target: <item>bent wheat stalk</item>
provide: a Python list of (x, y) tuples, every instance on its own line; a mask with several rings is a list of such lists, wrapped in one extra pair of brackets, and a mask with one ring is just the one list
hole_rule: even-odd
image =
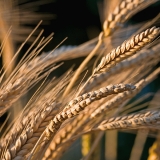
[[(56, 154), (56, 150), (57, 148), (58, 150), (59, 146), (62, 153), (62, 150), (66, 150), (64, 144), (66, 140), (67, 142), (68, 137), (64, 136), (63, 132), (64, 133), (71, 135), (71, 131), (67, 131), (64, 127), (64, 130), (63, 128), (61, 133), (61, 130), (57, 133), (53, 140), (51, 144), (48, 148), (46, 152), (45, 157), (44, 159), (48, 157), (53, 158), (55, 155), (59, 156)], [(132, 91), (128, 91), (126, 92), (131, 94), (128, 97), (129, 98), (133, 97), (135, 95), (139, 92), (140, 92), (143, 87), (148, 83), (149, 83), (149, 79), (151, 80), (151, 78), (147, 79), (147, 80), (139, 80), (141, 81), (136, 84), (136, 89), (135, 89)], [(110, 109), (116, 108), (113, 106), (118, 106), (118, 104), (122, 103), (127, 99), (127, 94), (124, 94), (124, 98), (122, 98), (122, 97), (118, 99), (119, 95), (118, 95), (114, 98), (110, 100), (109, 100), (107, 104), (111, 106), (107, 108)], [(68, 108), (70, 108), (74, 103), (76, 104), (78, 100), (75, 99), (75, 100), (69, 102), (68, 104)], [(88, 112), (88, 108), (86, 112), (83, 117), (87, 116), (86, 120), (88, 117), (87, 113), (92, 116), (95, 112)], [(139, 57), (146, 57), (147, 55), (151, 55), (149, 56), (152, 57), (151, 54), (156, 52), (147, 52), (147, 54), (145, 54), (145, 56), (142, 56), (142, 54), (140, 54), (141, 56)], [(151, 76), (150, 77), (154, 78), (154, 76), (156, 76), (157, 71), (156, 71), (152, 73), (154, 74), (149, 75)], [(72, 125), (72, 121), (71, 123), (69, 123), (68, 127), (69, 129)], [(73, 120), (73, 125), (75, 124), (74, 121), (76, 121), (76, 123), (78, 119), (74, 119), (76, 120)], [(72, 142), (71, 138), (67, 143), (72, 143)], [(95, 117), (93, 116), (94, 117), (89, 117), (90, 121), (91, 120)], [(102, 113), (106, 113), (104, 111), (99, 115), (102, 115)], [(82, 127), (83, 126), (82, 124), (80, 128), (83, 130)], [(111, 101), (113, 101), (113, 103), (108, 103)], [(79, 115), (80, 117), (81, 115), (82, 117), (83, 113)], [(82, 123), (82, 121), (79, 121), (79, 123)], [(58, 136), (58, 142), (56, 139)], [(93, 107), (91, 106), (90, 106), (91, 109)], [(137, 57), (136, 54), (135, 57)], [(124, 93), (119, 93), (122, 94)], [(60, 146), (61, 145), (62, 145), (64, 146)], [(132, 59), (134, 59), (133, 57)], [(77, 132), (76, 134), (78, 134)], [(154, 57), (154, 54), (153, 55)], [(115, 105), (114, 104), (115, 102)], [(94, 108), (93, 109), (94, 111)], [(87, 123), (88, 125), (88, 122)], [(75, 136), (75, 133), (74, 134)], [(59, 155), (59, 152), (58, 153)], [(52, 156), (53, 154), (53, 157)]]

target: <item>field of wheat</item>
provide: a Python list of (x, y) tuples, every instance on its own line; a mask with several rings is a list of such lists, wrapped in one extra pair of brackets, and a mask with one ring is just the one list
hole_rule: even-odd
[[(65, 37), (52, 51), (43, 53), (44, 47), (54, 38), (52, 33), (47, 37), (43, 36), (44, 29), (40, 29), (43, 22), (39, 21), (34, 29), (27, 28), (27, 20), (33, 22), (38, 19), (50, 19), (53, 15), (36, 14), (34, 12), (24, 11), (25, 7), (21, 7), (24, 14), (29, 16), (11, 18), (20, 12), (21, 14), (21, 8), (16, 8), (15, 1), (1, 2), (0, 26), (2, 30), (0, 38), (1, 42), (1, 48), (2, 64), (0, 82), (1, 82), (0, 95), (0, 114), (1, 118), (0, 135), (0, 160), (55, 160), (62, 159), (105, 160), (120, 160), (120, 155), (116, 153), (119, 149), (118, 134), (120, 133), (133, 134), (135, 137), (133, 145), (127, 147), (131, 150), (129, 160), (140, 160), (148, 137), (152, 137), (155, 141), (149, 147), (146, 154), (148, 160), (156, 160), (160, 159), (160, 133), (159, 129), (160, 119), (160, 68), (159, 64), (160, 60), (160, 14), (148, 21), (136, 24), (127, 23), (131, 17), (150, 6), (159, 4), (159, 0), (117, 0), (111, 1), (107, 0), (103, 2), (104, 17), (103, 15), (102, 29), (97, 37), (78, 46), (64, 46)], [(66, 61), (73, 59), (73, 63), (63, 73), (56, 76), (56, 71), (64, 65)], [(81, 64), (75, 69), (75, 65), (74, 59), (85, 57)], [(152, 93), (146, 88), (151, 85), (156, 88)], [(17, 50), (15, 42), (22, 42)], [(24, 33), (23, 36), (18, 35), (18, 31)], [(8, 15), (11, 10), (14, 15)], [(18, 21), (25, 25), (21, 27)], [(13, 30), (15, 25), (18, 30)], [(27, 39), (22, 37), (27, 34)], [(128, 141), (125, 137), (122, 141)], [(22, 52), (25, 46), (25, 53)], [(122, 154), (126, 154), (124, 149)], [(76, 155), (80, 153), (80, 157)]]

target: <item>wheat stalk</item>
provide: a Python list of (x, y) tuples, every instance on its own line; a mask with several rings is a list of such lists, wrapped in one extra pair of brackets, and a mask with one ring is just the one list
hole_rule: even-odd
[[(80, 126), (83, 122), (86, 117), (82, 114), (79, 115), (79, 116), (74, 119), (71, 123), (69, 121), (69, 125), (68, 125), (63, 128), (58, 132), (52, 141), (50, 145), (47, 149), (43, 158), (43, 159), (54, 158), (55, 158), (55, 154), (58, 155), (59, 153), (58, 151), (58, 154), (56, 153), (58, 148), (61, 147), (61, 145), (65, 143), (68, 139), (70, 139), (73, 134), (76, 134), (77, 126)], [(65, 148), (63, 145), (63, 147), (62, 147), (64, 151)], [(66, 145), (70, 145), (69, 143)]]
[[(160, 28), (152, 27), (132, 37), (107, 54), (101, 59), (99, 64), (93, 71), (92, 75), (88, 78), (80, 89), (74, 89), (73, 86), (82, 71), (92, 57), (106, 47), (108, 49), (103, 51), (108, 52), (109, 46), (103, 43), (106, 39), (108, 44), (113, 33), (120, 25), (139, 10), (158, 0), (124, 0), (113, 12), (104, 23), (103, 28), (103, 32), (100, 33), (99, 38), (79, 47), (69, 51), (63, 50), (58, 51), (52, 54), (53, 50), (48, 54), (44, 54), (37, 56), (48, 42), (53, 38), (51, 36), (46, 39), (42, 38), (36, 48), (32, 51), (30, 56), (26, 57), (26, 54), (22, 59), (8, 79), (1, 85), (0, 92), (0, 116), (17, 100), (40, 80), (45, 77), (44, 87), (43, 84), (31, 99), (22, 113), (17, 119), (15, 124), (10, 129), (6, 130), (4, 135), (1, 139), (0, 150), (0, 159), (12, 160), (30, 159), (59, 159), (63, 153), (77, 138), (86, 133), (98, 130), (115, 130), (122, 129), (155, 128), (159, 125), (160, 115), (159, 110), (146, 112), (146, 111), (118, 117), (114, 113), (114, 117), (105, 119), (105, 115), (108, 110), (111, 115), (113, 111), (119, 112), (115, 109), (122, 109), (129, 99), (130, 99), (138, 93), (159, 74), (160, 68), (156, 69), (152, 74), (153, 68), (159, 60), (159, 49), (160, 45), (153, 43), (137, 54), (139, 50), (157, 37), (160, 32)], [(70, 76), (63, 81), (59, 82), (59, 79), (53, 84), (45, 86), (48, 82), (48, 74), (59, 66), (53, 66), (53, 63), (75, 57), (72, 53), (76, 52), (81, 53), (84, 51), (85, 53), (91, 52), (75, 73), (73, 77)], [(26, 53), (27, 55), (43, 33), (41, 32), (33, 44)], [(26, 42), (26, 40), (17, 52), (17, 55)], [(132, 55), (130, 59), (123, 61)], [(127, 84), (131, 82), (136, 85)], [(107, 85), (111, 83), (118, 85)], [(94, 150), (94, 145), (93, 147), (90, 153)], [(56, 53), (60, 53), (59, 57)], [(1, 77), (2, 80), (5, 73)], [(73, 57), (67, 57), (68, 55)], [(125, 112), (121, 112), (123, 115)], [(101, 72), (108, 71), (105, 73)], [(98, 139), (96, 143), (100, 140)]]
[[(4, 147), (7, 146), (7, 150), (5, 154), (6, 157), (17, 158), (17, 157), (21, 157), (22, 158), (27, 156), (27, 155), (31, 150), (39, 138), (41, 134), (45, 129), (51, 119), (58, 113), (61, 108), (60, 104), (55, 101), (61, 93), (61, 92), (68, 82), (68, 80), (70, 77), (68, 74), (64, 77), (62, 77), (62, 80), (58, 79), (58, 85), (49, 91), (45, 96), (40, 98), (38, 102), (35, 104), (31, 104), (35, 107), (38, 107), (38, 109), (34, 108), (31, 110), (27, 116), (23, 118), (21, 123), (16, 125), (12, 130), (11, 134), (8, 134), (5, 139)], [(45, 87), (49, 88), (53, 86), (53, 84), (52, 83)], [(27, 114), (28, 112), (29, 111), (25, 112), (24, 111), (23, 116)], [(14, 142), (13, 140), (12, 136), (13, 138), (14, 136)], [(10, 140), (9, 142), (7, 141)]]

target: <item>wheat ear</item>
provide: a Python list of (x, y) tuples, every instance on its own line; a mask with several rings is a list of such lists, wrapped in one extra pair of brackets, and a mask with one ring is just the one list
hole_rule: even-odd
[(110, 94), (115, 94), (116, 92), (118, 93), (119, 91), (119, 93), (124, 91), (127, 90), (134, 89), (134, 87), (130, 85), (127, 85), (119, 84), (117, 85), (112, 85), (105, 87), (101, 88), (101, 89), (96, 91), (90, 92), (87, 93), (77, 97), (69, 102), (66, 107), (65, 107), (63, 111), (65, 111), (69, 109), (70, 108), (74, 107), (77, 104), (82, 102), (80, 101), (83, 101), (89, 98), (90, 99), (96, 100), (105, 97)]
[(143, 89), (144, 87), (145, 86), (153, 80), (160, 72), (160, 68), (157, 69), (145, 79), (140, 80), (135, 86), (137, 87), (135, 89), (130, 91), (126, 91), (122, 93), (121, 93), (110, 100), (103, 104), (98, 108), (91, 114), (90, 118), (94, 118), (107, 111), (116, 108), (114, 107), (118, 107), (121, 104), (126, 100), (133, 97)]
[[(44, 110), (40, 112), (35, 115), (34, 116), (34, 112), (31, 120), (30, 118), (30, 121), (27, 128), (27, 125), (23, 130), (22, 134), (14, 140), (16, 141), (14, 143), (13, 139), (10, 143), (9, 141), (10, 146), (7, 147), (7, 150), (5, 154), (5, 158), (9, 160), (15, 158), (13, 159), (19, 158), (24, 159), (24, 158), (32, 149), (34, 145), (37, 141), (39, 138), (41, 134), (45, 129), (52, 117), (57, 114), (58, 111), (56, 107), (60, 106), (59, 105), (58, 103), (54, 102), (53, 103), (43, 109)], [(16, 137), (17, 134), (16, 132), (12, 134), (12, 137)], [(15, 133), (16, 135), (14, 135)], [(6, 143), (7, 145), (7, 142)]]
[[(54, 158), (56, 157), (54, 157), (56, 153), (52, 153), (55, 152), (56, 152), (59, 147), (69, 139), (70, 139), (73, 134), (75, 134), (77, 127), (78, 126), (83, 123), (83, 120), (87, 119), (85, 118), (87, 117), (82, 114), (78, 115), (80, 116), (74, 117), (76, 118), (72, 121), (68, 123), (70, 124), (66, 126), (59, 131), (56, 135), (52, 141), (50, 145), (47, 149), (43, 158), (43, 159)], [(64, 146), (63, 147), (64, 149)]]
[[(104, 28), (103, 26), (104, 32), (99, 33), (99, 39), (97, 44), (90, 54), (89, 54), (83, 62), (79, 67), (70, 83), (66, 89), (63, 95), (64, 96), (66, 96), (69, 92), (73, 86), (74, 82), (75, 83), (81, 72), (87, 64), (91, 58), (95, 55), (97, 51), (100, 47), (104, 39), (103, 38), (108, 36), (111, 32), (110, 33), (110, 28), (108, 31), (107, 26), (108, 28), (107, 20), (104, 24)], [(128, 11), (129, 13), (132, 7), (132, 9), (134, 8), (141, 3), (143, 2), (141, 0), (137, 0), (136, 2), (131, 0), (130, 2), (130, 0), (128, 1), (123, 1), (121, 5), (121, 8), (125, 9), (124, 10), (121, 12), (120, 13), (122, 14), (121, 17), (127, 14), (127, 12), (123, 12), (126, 11), (127, 11), (126, 8), (126, 4), (124, 3), (128, 2), (127, 7), (130, 8), (130, 10)], [(108, 22), (114, 20), (111, 18), (110, 20), (110, 17), (114, 17), (112, 15), (108, 17), (109, 21)], [(115, 21), (115, 23), (119, 24), (119, 21), (116, 21), (120, 18), (116, 18)], [(115, 14), (116, 16), (119, 12), (119, 11), (115, 10)]]
[(110, 35), (114, 30), (122, 25), (128, 16), (126, 15), (129, 15), (131, 11), (132, 11), (138, 7), (136, 6), (138, 6), (144, 2), (144, 0), (123, 0), (120, 4), (120, 5), (115, 8), (113, 12), (114, 13), (109, 14), (108, 19), (104, 21), (103, 28), (104, 32), (106, 37)]
[[(40, 59), (36, 58), (34, 61), (34, 58), (31, 62), (23, 64), (13, 78), (8, 82), (6, 81), (1, 88), (0, 95), (0, 116), (4, 114), (9, 107), (22, 95), (26, 93), (27, 89), (31, 88), (32, 85), (37, 82), (41, 79), (47, 74), (48, 74), (47, 71), (44, 75), (40, 75), (45, 69), (49, 71), (52, 71), (58, 67), (53, 67), (53, 61), (55, 60), (51, 59), (44, 59), (46, 58)], [(49, 67), (51, 67), (52, 65), (52, 68)]]
[(94, 69), (93, 74), (94, 75), (99, 73), (100, 72), (106, 71), (110, 69), (112, 67), (117, 63), (133, 55), (134, 54), (143, 47), (150, 42), (159, 34), (160, 30), (159, 28), (153, 27), (133, 37), (129, 40), (125, 42), (120, 46), (113, 50), (101, 59), (101, 61), (99, 65)]
[[(67, 119), (73, 117), (86, 108), (87, 106), (95, 101), (108, 96), (109, 95), (113, 94), (117, 94), (126, 90), (132, 90), (136, 88), (132, 85), (126, 84), (127, 85), (121, 84), (118, 85), (111, 85), (108, 87), (100, 88), (102, 89), (92, 92), (90, 92), (89, 97), (85, 97), (85, 99), (75, 105), (67, 110), (64, 110), (55, 116), (53, 120), (52, 119), (49, 125), (48, 125), (46, 129), (41, 136), (37, 143), (40, 143), (44, 138), (42, 145), (43, 146), (42, 148), (47, 145), (48, 145), (49, 141), (49, 140), (53, 138), (63, 122)], [(31, 158), (32, 155), (36, 148), (35, 146), (33, 150), (32, 150), (30, 158)]]
[(143, 64), (147, 61), (151, 59), (151, 58), (156, 59), (160, 54), (159, 52), (160, 46), (159, 44), (155, 46), (150, 49), (145, 49), (138, 53), (128, 59), (117, 64), (115, 67), (111, 68), (109, 72), (106, 72), (99, 74), (90, 80), (87, 85), (83, 88), (82, 93), (85, 93), (92, 89), (96, 86), (104, 82), (105, 79), (107, 79), (115, 74), (120, 72), (131, 67)]
[[(48, 118), (48, 123), (53, 117), (53, 116), (57, 114), (61, 108), (62, 107), (54, 108), (54, 103), (55, 99), (58, 99), (58, 95), (62, 93), (61, 92), (68, 82), (68, 79), (70, 76), (68, 76), (68, 74), (64, 77), (63, 75), (62, 79), (58, 79), (58, 83), (55, 87), (56, 82), (55, 80), (50, 82), (45, 88), (42, 87), (41, 95), (37, 93), (38, 95), (33, 97), (37, 99), (37, 101), (30, 101), (30, 104), (27, 105), (27, 110), (24, 111), (21, 117), (19, 117), (16, 121), (16, 122), (8, 132), (3, 139), (4, 140), (0, 142), (3, 147), (8, 146), (8, 149), (10, 145), (14, 143), (13, 141), (16, 141), (22, 132), (26, 132), (24, 131), (28, 128), (26, 127), (32, 127), (33, 125), (34, 129), (36, 126), (42, 124), (44, 120), (45, 121), (47, 126), (47, 120)], [(47, 119), (44, 118), (47, 117)], [(49, 89), (52, 88), (51, 90)], [(46, 93), (47, 91), (47, 95)]]
[[(103, 37), (104, 38), (109, 35), (107, 35), (105, 36), (102, 31), (99, 35), (99, 39), (97, 44), (95, 48), (93, 50), (84, 61), (80, 66), (76, 72), (71, 82), (67, 88), (64, 94), (64, 96), (67, 95), (67, 94), (77, 79), (82, 70), (83, 70), (84, 66), (86, 66), (86, 65), (93, 56), (93, 54), (94, 56), (100, 47), (103, 41)], [(133, 4), (134, 8), (139, 4), (143, 2), (141, 0), (141, 2), (139, 1), (137, 2), (133, 2), (134, 6)], [(121, 8), (122, 7), (125, 7), (122, 2)], [(104, 26), (104, 32), (105, 34), (106, 29)], [(131, 8), (132, 5), (126, 5)], [(106, 26), (106, 22), (105, 21), (104, 25), (105, 27)], [(108, 19), (110, 19), (111, 15), (110, 15)], [(116, 22), (117, 23), (120, 23), (118, 22), (120, 21)], [(127, 14), (126, 11), (125, 14)], [(128, 1), (127, 3), (129, 3)], [(125, 9), (127, 8), (123, 8)], [(114, 20), (116, 21), (116, 19)], [(124, 2), (125, 4), (125, 1)]]
[[(3, 146), (7, 146), (7, 151), (5, 154), (5, 156), (17, 158), (18, 157), (23, 159), (31, 150), (39, 138), (41, 134), (45, 129), (51, 119), (61, 110), (61, 106), (59, 106), (59, 104), (55, 102), (55, 99), (57, 99), (59, 94), (61, 94), (61, 92), (68, 81), (68, 77), (69, 79), (71, 77), (67, 75), (60, 81), (59, 81), (58, 85), (49, 91), (46, 95), (42, 97), (38, 97), (39, 100), (35, 104), (33, 103), (34, 108), (30, 112), (27, 116), (23, 118), (20, 124), (18, 123), (12, 130), (12, 132), (5, 137), (5, 142)], [(47, 88), (53, 87), (51, 86), (55, 84), (50, 84), (49, 83)], [(11, 152), (14, 150), (14, 153)], [(23, 113), (23, 115), (25, 114), (27, 113)], [(14, 141), (13, 139), (14, 136)], [(23, 138), (26, 137), (25, 139)]]
[[(60, 155), (69, 147), (65, 147), (67, 146), (65, 145), (70, 146), (73, 142), (72, 136), (75, 135), (77, 135), (79, 132), (80, 128), (83, 128), (85, 122), (88, 117), (88, 114), (91, 114), (93, 110), (91, 106), (88, 108), (86, 108), (85, 112), (82, 113), (76, 117), (72, 120), (68, 122), (64, 128), (60, 129), (52, 141), (50, 145), (47, 149), (44, 156), (44, 159), (53, 158), (58, 157), (56, 156), (60, 157)], [(57, 153), (58, 148), (59, 150)], [(87, 112), (87, 114), (84, 113)], [(67, 143), (64, 142), (68, 141), (67, 142)], [(60, 145), (64, 144), (63, 145), (63, 146)], [(60, 146), (60, 150), (59, 148)]]
[[(117, 85), (111, 85), (107, 87), (102, 88), (96, 91), (90, 92), (87, 94), (80, 96), (81, 97), (81, 101), (79, 98), (74, 100), (78, 100), (76, 104), (69, 106), (69, 107), (67, 106), (68, 109), (67, 110), (63, 110), (62, 112), (55, 116), (55, 118), (51, 121), (51, 125), (48, 126), (46, 131), (47, 135), (50, 135), (50, 133), (55, 131), (55, 129), (59, 128), (59, 124), (60, 126), (62, 122), (68, 118), (74, 117), (76, 115), (82, 110), (90, 104), (94, 102), (95, 101), (108, 96), (109, 95), (113, 94), (117, 94), (126, 90), (131, 90), (135, 89), (135, 86), (129, 84), (123, 85), (125, 84), (121, 84)], [(71, 103), (70, 103), (68, 104), (73, 104)], [(88, 94), (88, 98), (87, 96)], [(54, 126), (55, 124), (55, 128)]]
[[(152, 4), (157, 2), (157, 0), (122, 0), (120, 4), (114, 9), (112, 13), (108, 14), (107, 19), (104, 21), (103, 26), (104, 36), (107, 37), (113, 34), (116, 29), (122, 26), (125, 22), (126, 21), (132, 16), (141, 10), (142, 10)], [(110, 10), (110, 7), (109, 8)]]
[(107, 120), (104, 120), (98, 127), (98, 129), (102, 130), (119, 129), (132, 129), (139, 128), (147, 126), (156, 124), (160, 119), (160, 115), (159, 111), (148, 111), (150, 112), (142, 113), (138, 113), (126, 116), (116, 117), (111, 118)]

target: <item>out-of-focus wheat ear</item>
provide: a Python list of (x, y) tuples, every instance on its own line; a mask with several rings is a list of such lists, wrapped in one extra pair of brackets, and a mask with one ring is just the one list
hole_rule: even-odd
[(126, 91), (114, 97), (110, 100), (103, 104), (98, 108), (91, 114), (90, 118), (94, 118), (100, 115), (101, 114), (105, 113), (105, 112), (113, 109), (117, 107), (121, 104), (126, 100), (132, 98), (138, 93), (149, 83), (160, 73), (160, 68), (158, 68), (145, 79), (140, 80), (136, 85), (135, 83), (136, 88), (135, 89), (130, 91)]
[(82, 93), (85, 93), (91, 90), (96, 86), (104, 82), (104, 80), (105, 80), (117, 73), (121, 72), (126, 69), (131, 68), (131, 67), (139, 65), (139, 66), (145, 64), (145, 62), (151, 60), (153, 57), (153, 59), (157, 59), (160, 55), (159, 48), (160, 50), (160, 46), (158, 43), (157, 45), (149, 49), (144, 49), (131, 57), (128, 59), (117, 64), (115, 67), (111, 68), (109, 72), (106, 72), (99, 74), (91, 79), (85, 87), (83, 88)]
[(152, 145), (149, 149), (149, 155), (147, 160), (151, 160), (158, 159), (160, 158), (160, 151), (159, 153), (160, 147), (160, 135), (158, 134), (156, 139)]
[(125, 42), (120, 46), (113, 50), (101, 59), (101, 60), (98, 66), (94, 69), (93, 74), (94, 75), (101, 73), (99, 72), (107, 71), (112, 67), (116, 65), (119, 62), (133, 55), (139, 50), (150, 42), (159, 34), (160, 30), (159, 28), (153, 27), (133, 37), (129, 40)]
[(109, 14), (107, 19), (104, 22), (103, 27), (104, 33), (106, 37), (108, 36), (115, 31), (115, 29), (121, 26), (127, 19), (138, 11), (142, 9), (143, 9), (149, 5), (151, 5), (151, 4), (156, 2), (156, 0), (149, 1), (139, 0), (124, 0), (114, 9), (113, 13), (111, 13)]
[[(43, 68), (39, 68), (40, 70), (36, 72), (30, 73), (22, 76), (16, 79), (16, 76), (14, 80), (6, 85), (5, 84), (3, 88), (1, 88), (0, 95), (1, 102), (0, 105), (0, 116), (1, 116), (11, 107), (14, 102), (24, 94), (26, 93), (26, 91), (32, 87), (32, 85), (36, 83), (41, 79), (48, 73), (43, 74), (45, 75), (40, 75), (41, 72), (43, 72)], [(55, 67), (51, 69), (49, 70), (53, 70), (57, 68), (58, 67)]]
[[(26, 125), (25, 127), (20, 135), (13, 141), (9, 145), (5, 153), (5, 158), (8, 159), (14, 159), (19, 158), (24, 159), (27, 155), (32, 149), (43, 131), (45, 130), (46, 126), (52, 118), (53, 116), (57, 114), (58, 111), (56, 107), (58, 107), (59, 104), (55, 103), (57, 102), (54, 102), (37, 114), (33, 115), (29, 122), (28, 127)], [(14, 135), (13, 133), (12, 137), (14, 137)], [(16, 137), (16, 134), (15, 136)]]
[[(5, 137), (3, 143), (2, 141), (3, 147), (4, 148), (6, 148), (5, 156), (8, 157), (6, 156), (17, 159), (16, 158), (21, 157), (22, 159), (26, 157), (30, 152), (34, 146), (34, 145), (38, 140), (41, 134), (49, 123), (52, 118), (58, 113), (59, 113), (62, 108), (59, 104), (60, 103), (55, 102), (55, 101), (61, 93), (68, 82), (68, 81), (70, 77), (69, 72), (66, 76), (62, 76), (62, 79), (58, 79), (58, 83), (55, 87), (52, 86), (56, 85), (53, 82), (49, 84), (44, 89), (48, 88), (47, 90), (47, 94), (42, 97), (37, 97), (40, 99), (34, 104), (33, 102), (33, 107), (28, 114), (27, 116), (25, 112), (21, 115), (26, 115), (22, 118), (21, 118), (17, 120), (22, 122), (21, 123), (17, 123), (12, 129)], [(53, 88), (48, 91), (48, 90), (51, 86)], [(12, 136), (13, 137), (15, 138), (13, 140)], [(44, 95), (44, 91), (43, 94)]]
[[(48, 84), (46, 85), (39, 87), (43, 90), (38, 90), (39, 92), (35, 93), (38, 95), (34, 95), (26, 106), (25, 105), (26, 110), (24, 110), (20, 117), (17, 118), (16, 122), (12, 128), (8, 130), (7, 134), (4, 134), (3, 139), (4, 140), (0, 142), (4, 149), (6, 145), (9, 150), (10, 146), (14, 146), (14, 142), (18, 140), (19, 136), (21, 136), (21, 132), (25, 134), (28, 128), (32, 128), (34, 132), (32, 137), (30, 137), (22, 147), (27, 144), (29, 140), (33, 137), (34, 137), (35, 132), (43, 132), (44, 129), (45, 131), (45, 125), (58, 113), (61, 108), (60, 106), (58, 107), (58, 103), (55, 108), (54, 106), (54, 101), (59, 98), (58, 97), (61, 93), (66, 85), (67, 85), (68, 81), (70, 78), (70, 71), (67, 75), (63, 76), (59, 79), (58, 80), (57, 78), (58, 84), (56, 83), (54, 79)], [(38, 136), (37, 134), (37, 138), (38, 140)], [(36, 142), (36, 137), (35, 140)], [(29, 153), (29, 148), (28, 151)]]
[(73, 76), (72, 80), (71, 81), (67, 87), (63, 95), (64, 98), (69, 92), (78, 78), (83, 69), (87, 66), (88, 63), (91, 59), (96, 53), (99, 49), (102, 44), (103, 40), (103, 36), (104, 34), (102, 31), (99, 35), (98, 39), (98, 43), (96, 45), (90, 53), (81, 64), (78, 68), (74, 75)]
[[(54, 64), (53, 64), (55, 60), (52, 58), (51, 59), (46, 57), (36, 57), (36, 59), (34, 59), (29, 62), (27, 62), (22, 65), (17, 72), (10, 80), (5, 82), (1, 87), (0, 96), (1, 101), (0, 106), (1, 110), (0, 111), (0, 116), (5, 113), (6, 110), (20, 97), (24, 94), (25, 94), (28, 89), (29, 89), (50, 72), (54, 70), (60, 66), (54, 66)], [(46, 72), (42, 75), (41, 74), (42, 72)]]
[[(30, 158), (34, 155), (33, 154), (37, 148), (37, 146), (41, 141), (42, 143), (41, 149), (42, 148), (46, 148), (46, 146), (48, 146), (49, 141), (53, 138), (62, 124), (66, 119), (71, 118), (77, 115), (89, 105), (95, 101), (113, 94), (117, 94), (125, 91), (126, 90), (131, 90), (135, 89), (135, 86), (130, 84), (119, 84), (117, 85), (111, 85), (107, 87), (102, 88), (96, 91), (90, 92), (89, 91), (88, 97), (81, 95), (83, 96), (79, 96), (83, 99), (80, 102), (74, 105), (72, 106), (74, 107), (69, 107), (66, 111), (66, 109), (61, 112), (55, 116), (53, 120), (52, 119), (49, 125), (48, 125), (46, 129), (42, 134), (36, 145), (32, 150)], [(42, 154), (44, 154), (45, 150), (44, 149)], [(40, 151), (40, 148), (38, 148), (38, 151)]]
[(118, 117), (114, 117), (107, 120), (104, 120), (97, 128), (101, 130), (105, 130), (120, 129), (137, 129), (143, 127), (149, 127), (151, 125), (156, 125), (156, 124), (160, 119), (160, 112), (158, 111), (149, 111), (145, 113), (137, 113), (129, 115)]
[[(144, 132), (142, 130), (138, 130), (138, 132), (137, 132), (133, 147), (132, 148), (131, 154), (130, 156), (130, 160), (136, 160), (134, 159), (139, 160), (140, 160), (142, 155), (143, 150), (148, 136), (149, 134), (149, 130), (145, 129), (147, 130)], [(148, 106), (147, 109), (151, 109), (153, 107), (152, 104), (156, 101), (158, 102), (159, 101), (160, 91), (159, 91), (156, 93), (155, 94), (152, 100), (150, 101)]]
[[(8, 29), (7, 26), (11, 26), (13, 26), (13, 29), (11, 34), (11, 38), (12, 38), (14, 42), (19, 43), (23, 42), (28, 35), (32, 30), (33, 29), (32, 26), (37, 23), (41, 18), (42, 20), (43, 18), (45, 26), (49, 21), (50, 20), (54, 18), (53, 14), (45, 13), (38, 13), (34, 11), (35, 7), (41, 6), (44, 4), (51, 3), (48, 0), (44, 1), (40, 0), (35, 3), (32, 1), (33, 2), (26, 1), (26, 3), (17, 2), (13, 1), (1, 1), (0, 3), (1, 17), (4, 21), (7, 24), (6, 29)], [(33, 42), (35, 36), (36, 38), (37, 34), (36, 32), (33, 38), (32, 36), (29, 40), (30, 43)], [(1, 29), (4, 23), (1, 23)], [(3, 35), (4, 32), (0, 33)]]

